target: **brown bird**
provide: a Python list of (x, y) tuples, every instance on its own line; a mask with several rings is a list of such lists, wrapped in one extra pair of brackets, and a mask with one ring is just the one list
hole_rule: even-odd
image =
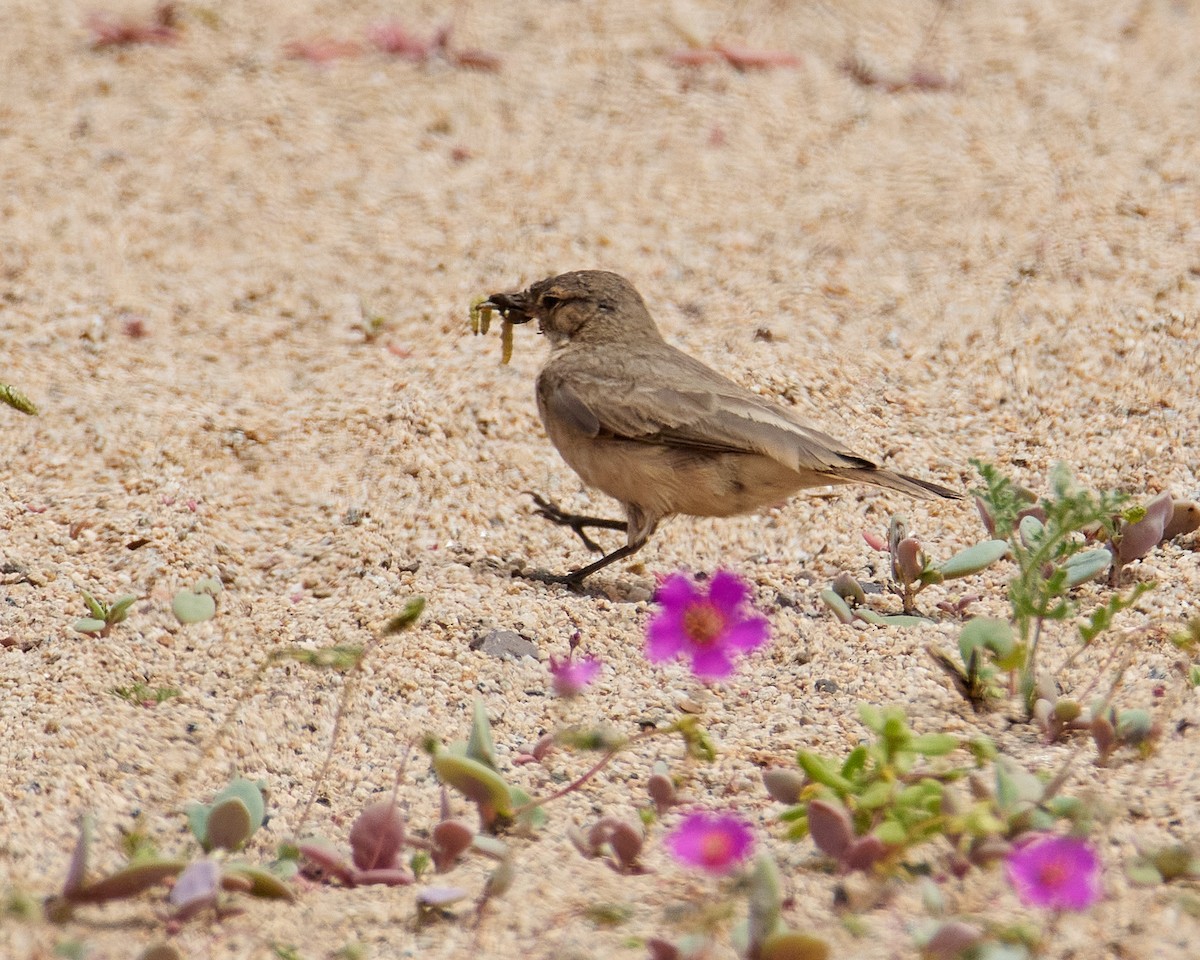
[(541, 515), (575, 530), (591, 550), (601, 549), (583, 532), (586, 527), (627, 530), (626, 545), (566, 575), (533, 574), (536, 579), (578, 586), (589, 575), (640, 550), (662, 520), (676, 514), (722, 517), (746, 513), (779, 502), (804, 487), (860, 482), (894, 489), (919, 498), (960, 498), (955, 492), (936, 484), (886, 470), (849, 450), (834, 437), (809, 427), (785, 409), (756, 395), (665, 342), (638, 291), (620, 275), (603, 271), (576, 271), (542, 280), (519, 292), (493, 294), (479, 306), (499, 311), (510, 324), (536, 319), (552, 350), (536, 381), (538, 411), (551, 442), (584, 482), (618, 500), (626, 513), (625, 522), (568, 514), (534, 494)]

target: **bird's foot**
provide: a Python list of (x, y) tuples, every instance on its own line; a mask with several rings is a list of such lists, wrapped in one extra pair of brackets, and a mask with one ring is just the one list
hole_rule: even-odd
[(627, 521), (591, 517), (566, 512), (552, 502), (532, 491), (525, 491), (535, 502), (535, 512), (544, 518), (557, 525), (569, 527), (579, 536), (586, 548), (593, 552), (603, 552), (603, 548), (584, 532), (586, 527), (619, 530), (627, 530)]
[(582, 579), (573, 573), (563, 574), (555, 574), (542, 570), (522, 570), (516, 569), (511, 572), (513, 577), (542, 583), (562, 585), (575, 592), (582, 592)]

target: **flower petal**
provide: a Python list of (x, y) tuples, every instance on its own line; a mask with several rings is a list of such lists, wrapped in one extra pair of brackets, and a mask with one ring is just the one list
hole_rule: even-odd
[(724, 679), (733, 673), (733, 663), (725, 649), (714, 647), (697, 648), (693, 649), (691, 669), (694, 675), (701, 680), (711, 680)]
[(648, 622), (646, 633), (647, 639), (646, 656), (653, 662), (661, 662), (678, 656), (684, 649), (687, 642), (687, 636), (681, 621), (681, 613), (670, 611), (663, 611)]
[(728, 873), (750, 854), (753, 844), (753, 834), (749, 826), (736, 816), (698, 812), (689, 815), (671, 832), (665, 837), (665, 845), (674, 858), (683, 863), (717, 875)]
[(734, 615), (740, 606), (747, 601), (750, 595), (750, 587), (745, 581), (732, 572), (725, 570), (718, 570), (710, 579), (708, 595), (711, 602), (724, 614), (728, 617)]
[(663, 607), (665, 611), (681, 611), (701, 598), (700, 593), (690, 578), (681, 574), (673, 574), (666, 579), (656, 592), (655, 601)]
[(1100, 865), (1096, 853), (1086, 841), (1079, 838), (1044, 834), (1035, 837), (1013, 850), (1006, 859), (1006, 873), (1016, 893), (1024, 904), (1053, 909), (1085, 910), (1100, 897), (1099, 873)]
[(755, 649), (765, 643), (769, 636), (769, 624), (765, 618), (756, 616), (731, 624), (726, 630), (723, 637), (723, 643), (729, 647), (742, 651), (749, 651)]

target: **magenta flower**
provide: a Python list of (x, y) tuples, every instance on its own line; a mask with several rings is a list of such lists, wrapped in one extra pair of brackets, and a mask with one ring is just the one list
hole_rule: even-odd
[(590, 655), (578, 659), (568, 656), (560, 661), (551, 654), (549, 668), (552, 679), (552, 686), (555, 694), (560, 697), (569, 698), (578, 695), (599, 675), (602, 661)]
[(750, 855), (754, 842), (751, 828), (734, 815), (698, 812), (686, 816), (678, 827), (663, 839), (668, 850), (675, 859), (689, 866), (697, 867), (711, 874), (720, 875), (727, 874)]
[(735, 655), (755, 649), (768, 640), (769, 628), (766, 619), (754, 613), (749, 604), (750, 586), (733, 573), (721, 570), (709, 579), (707, 595), (688, 577), (677, 573), (668, 577), (659, 589), (656, 598), (662, 608), (647, 625), (647, 657), (656, 663), (682, 656), (690, 656), (692, 672), (700, 679), (706, 681), (726, 678), (733, 672)]
[(1091, 906), (1100, 896), (1099, 877), (1100, 866), (1098, 857), (1092, 847), (1083, 839), (1043, 834), (1020, 845), (1009, 854), (1006, 860), (1006, 870), (1009, 880), (1022, 902), (1028, 905), (1060, 910), (1082, 911)]

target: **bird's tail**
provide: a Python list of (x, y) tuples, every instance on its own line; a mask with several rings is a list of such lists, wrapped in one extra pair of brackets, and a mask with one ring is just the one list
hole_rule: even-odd
[(861, 482), (896, 490), (919, 499), (963, 499), (961, 494), (935, 483), (906, 475), (879, 468), (873, 469), (851, 469), (835, 472), (839, 478), (847, 482)]

